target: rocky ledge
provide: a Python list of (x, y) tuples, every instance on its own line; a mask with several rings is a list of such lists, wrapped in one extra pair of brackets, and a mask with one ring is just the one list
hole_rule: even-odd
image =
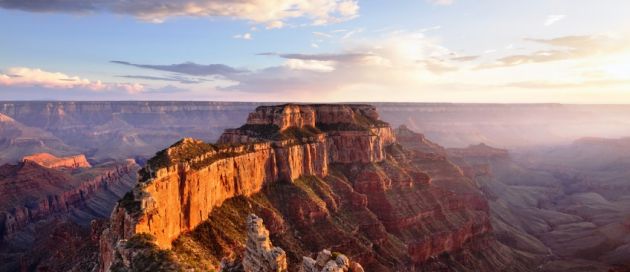
[(23, 157), (23, 161), (30, 161), (38, 164), (47, 168), (65, 168), (69, 169), (82, 168), (87, 168), (91, 167), (90, 163), (86, 159), (85, 155), (81, 154), (70, 156), (61, 157), (57, 157), (51, 154), (47, 153), (38, 153)]

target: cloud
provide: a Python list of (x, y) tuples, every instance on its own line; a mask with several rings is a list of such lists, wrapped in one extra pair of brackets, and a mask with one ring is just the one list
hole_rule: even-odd
[(452, 5), (454, 2), (454, 0), (426, 0), (430, 3), (436, 5)]
[(296, 59), (288, 59), (283, 65), (288, 68), (294, 70), (306, 70), (322, 72), (331, 72), (335, 70), (334, 63), (331, 61), (306, 60)]
[(442, 73), (457, 71), (458, 69), (456, 66), (448, 64), (448, 63), (443, 61), (437, 60), (422, 60), (418, 62), (424, 64), (425, 68), (429, 71), (435, 74), (444, 74)]
[(320, 32), (312, 32), (312, 34), (313, 34), (320, 37), (327, 38), (331, 38), (334, 36), (326, 33)]
[(630, 80), (626, 79), (601, 79), (599, 80), (587, 80), (570, 82), (550, 81), (526, 81), (510, 83), (502, 86), (503, 87), (512, 87), (528, 89), (561, 89), (584, 88), (599, 88), (607, 86), (630, 85)]
[[(234, 92), (251, 93), (252, 97), (273, 94), (279, 97), (308, 100), (322, 100), (329, 96), (343, 94), (351, 100), (371, 99), (366, 95), (371, 91), (379, 90), (381, 99), (383, 93), (392, 94), (399, 92), (411, 92), (423, 85), (424, 80), (430, 81), (444, 73), (457, 70), (462, 63), (449, 61), (453, 52), (439, 45), (437, 41), (415, 32), (399, 32), (360, 42), (351, 41), (343, 42), (341, 46), (344, 50), (339, 52), (312, 54), (267, 52), (257, 54), (284, 59), (283, 64), (243, 74), (236, 74), (228, 77), (237, 84), (220, 89)], [(337, 31), (336, 33), (345, 33), (348, 31)], [(394, 99), (393, 95), (387, 99)]]
[(629, 49), (628, 45), (629, 39), (625, 38), (608, 35), (586, 35), (582, 36), (564, 36), (551, 39), (526, 39), (524, 40), (553, 47), (549, 49), (540, 50), (525, 54), (509, 55), (498, 59), (493, 63), (487, 63), (477, 67), (481, 69), (507, 67), (525, 64), (549, 62), (582, 58), (599, 55), (610, 54)]
[(235, 68), (222, 64), (209, 64), (207, 65), (197, 64), (193, 62), (187, 62), (179, 64), (161, 65), (140, 64), (136, 64), (124, 61), (111, 61), (109, 62), (119, 64), (141, 68), (172, 72), (181, 74), (185, 74), (195, 76), (208, 76), (217, 75), (224, 76), (241, 73), (248, 72), (245, 70), (235, 69)]
[(185, 77), (176, 75), (164, 76), (165, 77), (160, 76), (156, 76), (134, 75), (119, 75), (118, 77), (124, 78), (137, 79), (149, 80), (164, 81), (178, 82), (184, 84), (195, 84), (212, 81), (211, 80), (203, 78), (197, 78)]
[(481, 56), (475, 55), (467, 55), (469, 56), (464, 56), (452, 57), (451, 60), (456, 61), (462, 62), (471, 61), (478, 59)]
[(243, 34), (238, 34), (233, 36), (233, 38), (238, 39), (250, 40), (252, 39), (252, 35), (249, 33), (245, 33)]
[(342, 39), (347, 39), (356, 34), (363, 32), (365, 30), (362, 28), (357, 28), (359, 29), (355, 29), (347, 32), (342, 36)]
[(358, 62), (364, 60), (369, 57), (374, 55), (370, 53), (343, 53), (321, 54), (305, 54), (297, 53), (285, 54), (281, 54), (268, 52), (266, 53), (260, 53), (257, 55), (277, 56), (286, 59), (290, 59), (310, 61), (324, 61), (347, 62)]
[(145, 93), (148, 94), (162, 94), (179, 93), (188, 92), (189, 90), (181, 88), (171, 85), (166, 85), (166, 86), (155, 88), (146, 89)]
[(35, 68), (19, 67), (7, 68), (4, 73), (0, 73), (0, 85), (5, 86), (28, 87), (41, 87), (51, 89), (87, 89), (93, 91), (116, 90), (124, 90), (129, 93), (138, 93), (144, 91), (144, 86), (136, 83), (104, 83), (100, 81), (93, 81), (75, 76), (70, 76), (63, 73), (55, 72), (50, 72)]
[(311, 20), (313, 24), (327, 24), (352, 19), (358, 15), (359, 6), (356, 0), (278, 0), (274, 1), (262, 0), (164, 0), (142, 1), (115, 0), (0, 0), (0, 8), (13, 9), (32, 12), (55, 12), (80, 14), (103, 13), (111, 13), (132, 16), (144, 21), (159, 23), (171, 17), (225, 17), (241, 19), (257, 23), (262, 23), (271, 28), (281, 27), (284, 21), (294, 18), (306, 18)]
[(283, 22), (279, 20), (275, 20), (275, 21), (268, 22), (265, 27), (267, 29), (274, 29), (281, 28), (285, 25), (284, 22)]
[(544, 23), (545, 26), (550, 26), (554, 24), (559, 21), (564, 20), (562, 19), (566, 18), (566, 15), (558, 14), (556, 15), (548, 15)]

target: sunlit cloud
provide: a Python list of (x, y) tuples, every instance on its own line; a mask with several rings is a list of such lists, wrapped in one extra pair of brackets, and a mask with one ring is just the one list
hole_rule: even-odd
[(283, 66), (287, 67), (292, 70), (307, 70), (321, 72), (331, 72), (335, 70), (334, 62), (332, 61), (305, 60), (299, 59), (287, 59), (283, 65)]
[(265, 24), (267, 28), (279, 28), (284, 26), (284, 21), (294, 18), (307, 18), (317, 25), (339, 22), (354, 18), (358, 15), (359, 9), (357, 1), (353, 0), (320, 0), (316, 1), (304, 0), (280, 0), (276, 1), (258, 0), (167, 0), (145, 1), (105, 0), (83, 1), (85, 0), (43, 1), (0, 0), (0, 8), (13, 9), (34, 12), (56, 12), (82, 14), (101, 13), (105, 12), (133, 16), (144, 21), (158, 23), (162, 22), (171, 17), (227, 17), (241, 19), (257, 23)]
[(129, 93), (138, 93), (144, 91), (144, 86), (137, 83), (104, 83), (98, 80), (94, 81), (76, 76), (70, 76), (63, 73), (55, 72), (50, 72), (35, 68), (19, 67), (7, 68), (3, 73), (0, 73), (0, 86), (17, 87), (41, 87), (51, 89), (85, 89), (93, 91), (118, 90), (124, 90)]
[(275, 20), (275, 21), (268, 22), (265, 27), (267, 29), (274, 29), (281, 28), (285, 25), (284, 22), (283, 22), (279, 20)]
[(481, 56), (475, 55), (468, 55), (466, 56), (462, 56), (452, 57), (451, 60), (464, 62), (468, 61), (472, 61), (477, 59)]
[(528, 41), (551, 46), (549, 49), (535, 51), (527, 54), (509, 55), (498, 59), (492, 63), (485, 63), (478, 68), (494, 68), (536, 63), (541, 63), (589, 57), (616, 53), (621, 51), (630, 49), (628, 45), (629, 39), (624, 37), (609, 35), (585, 35), (583, 36), (566, 36), (550, 39), (525, 39)]

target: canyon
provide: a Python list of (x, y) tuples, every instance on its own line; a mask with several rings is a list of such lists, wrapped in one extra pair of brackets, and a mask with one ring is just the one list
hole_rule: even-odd
[[(510, 266), (515, 271), (528, 271), (530, 256), (523, 255), (498, 242), (492, 235), (488, 203), (472, 181), (459, 168), (440, 153), (443, 149), (432, 143), (428, 145), (429, 150), (412, 149), (416, 145), (429, 142), (404, 128), (399, 129), (398, 133), (408, 135), (403, 143), (396, 142), (394, 129), (379, 119), (375, 107), (367, 105), (303, 105), (288, 104), (279, 106), (261, 106), (248, 116), (246, 124), (237, 129), (228, 129), (215, 145), (192, 139), (185, 139), (160, 152), (148, 161), (134, 190), (123, 198), (113, 212), (109, 228), (101, 236), (101, 271), (120, 268), (120, 256), (128, 255), (129, 247), (126, 242), (147, 234), (155, 250), (167, 250), (178, 267), (196, 270), (218, 269), (226, 257), (238, 263), (246, 243), (244, 220), (250, 213), (259, 214), (269, 225), (269, 232), (274, 244), (285, 250), (289, 271), (296, 270), (303, 258), (324, 248), (342, 252), (363, 265), (367, 271), (426, 270), (459, 267), (469, 270), (505, 269)], [(479, 251), (481, 256), (472, 257), (472, 251)], [(410, 143), (411, 150), (405, 150), (405, 143)]]
[[(14, 162), (30, 154), (45, 152), (60, 156), (82, 153), (90, 160), (103, 161), (110, 159), (121, 160), (132, 158), (143, 160), (150, 158), (158, 151), (185, 137), (190, 137), (214, 143), (226, 129), (239, 125), (256, 107), (273, 103), (242, 102), (138, 101), (0, 101), (0, 163)], [(395, 127), (405, 125), (414, 131), (420, 132), (437, 144), (448, 147), (463, 147), (484, 142), (489, 145), (508, 149), (565, 144), (586, 136), (618, 138), (630, 135), (630, 107), (622, 105), (511, 104), (404, 103), (373, 103), (383, 120)]]
[[(82, 154), (68, 157), (55, 157), (49, 154), (36, 154), (24, 158), (20, 163), (0, 165), (0, 194), (3, 198), (0, 202), (0, 258), (2, 262), (0, 270), (5, 271), (47, 269), (80, 264), (78, 260), (71, 260), (82, 255), (70, 256), (63, 251), (67, 249), (84, 249), (90, 240), (90, 229), (97, 226), (93, 220), (107, 218), (117, 200), (136, 183), (136, 172), (139, 168), (133, 161), (104, 163), (93, 166), (89, 165)], [(94, 240), (88, 253), (92, 255), (92, 262), (96, 261), (94, 249), (99, 240)], [(65, 245), (56, 249), (55, 244)]]
[(537, 270), (544, 271), (625, 271), (628, 263), (630, 228), (628, 221), (630, 210), (627, 193), (630, 189), (627, 181), (628, 151), (628, 139), (608, 139), (588, 138), (579, 140), (568, 146), (530, 150), (526, 152), (512, 152), (483, 145), (462, 148), (448, 149), (451, 158), (463, 168), (471, 169), (470, 173), (479, 184), (489, 200), (493, 226), (498, 240), (513, 248), (534, 254), (545, 255)]
[[(289, 272), (303, 269), (305, 257), (316, 261), (320, 253), (342, 254), (368, 271), (499, 271), (623, 271), (627, 266), (629, 229), (628, 172), (630, 145), (627, 139), (630, 107), (618, 105), (390, 103), (360, 104), (289, 104), (278, 106), (262, 103), (212, 102), (126, 102), (0, 101), (0, 143), (1, 217), (0, 271), (47, 271), (134, 270), (128, 267), (145, 267), (151, 271), (240, 269), (247, 246), (247, 217), (255, 213), (263, 222), (273, 246), (284, 249)], [(317, 264), (308, 269), (322, 270)]]

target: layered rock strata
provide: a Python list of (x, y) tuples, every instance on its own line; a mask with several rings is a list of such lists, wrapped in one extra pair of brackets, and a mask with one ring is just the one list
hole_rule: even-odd
[(0, 195), (7, 196), (0, 203), (0, 239), (10, 236), (24, 228), (29, 224), (52, 216), (56, 214), (65, 214), (78, 207), (84, 206), (95, 193), (106, 190), (110, 187), (114, 187), (119, 183), (124, 182), (129, 175), (133, 175), (138, 168), (133, 161), (113, 165), (93, 170), (94, 174), (85, 175), (81, 174), (71, 175), (64, 172), (46, 168), (29, 160), (24, 160), (24, 162), (14, 165), (7, 164), (0, 167)]
[[(154, 243), (161, 248), (170, 248), (185, 267), (207, 270), (217, 268), (223, 257), (237, 257), (247, 246), (247, 237), (240, 235), (246, 227), (241, 219), (251, 213), (259, 214), (268, 224), (271, 240), (285, 251), (289, 270), (298, 270), (305, 257), (324, 248), (345, 253), (371, 271), (435, 271), (458, 267), (473, 270), (502, 271), (509, 267), (514, 271), (529, 271), (526, 259), (497, 242), (492, 236), (487, 201), (471, 179), (467, 178), (461, 169), (448, 159), (443, 148), (412, 132), (405, 131), (404, 141), (397, 143), (389, 125), (379, 120), (373, 107), (362, 105), (284, 105), (275, 107), (259, 107), (242, 127), (226, 131), (215, 146), (188, 138), (157, 154), (142, 171), (140, 184), (121, 201), (112, 215), (110, 228), (104, 232), (101, 241), (101, 270), (108, 270), (121, 243), (145, 232), (155, 237)], [(199, 258), (211, 261), (195, 262)]]
[(121, 239), (128, 239), (136, 233), (147, 233), (154, 236), (159, 247), (170, 248), (172, 242), (183, 232), (190, 231), (206, 219), (214, 207), (235, 196), (249, 196), (261, 190), (265, 184), (281, 181), (291, 181), (303, 176), (328, 176), (330, 163), (362, 163), (379, 162), (385, 159), (384, 147), (393, 143), (395, 139), (389, 125), (379, 120), (375, 108), (367, 105), (289, 105), (260, 107), (248, 117), (247, 123), (240, 128), (226, 131), (221, 137), (217, 145), (207, 144), (197, 140), (185, 139), (158, 153), (141, 172), (142, 176), (138, 186), (121, 201), (113, 213), (111, 226), (104, 236), (108, 241), (101, 253), (105, 270), (112, 257), (112, 245)]

